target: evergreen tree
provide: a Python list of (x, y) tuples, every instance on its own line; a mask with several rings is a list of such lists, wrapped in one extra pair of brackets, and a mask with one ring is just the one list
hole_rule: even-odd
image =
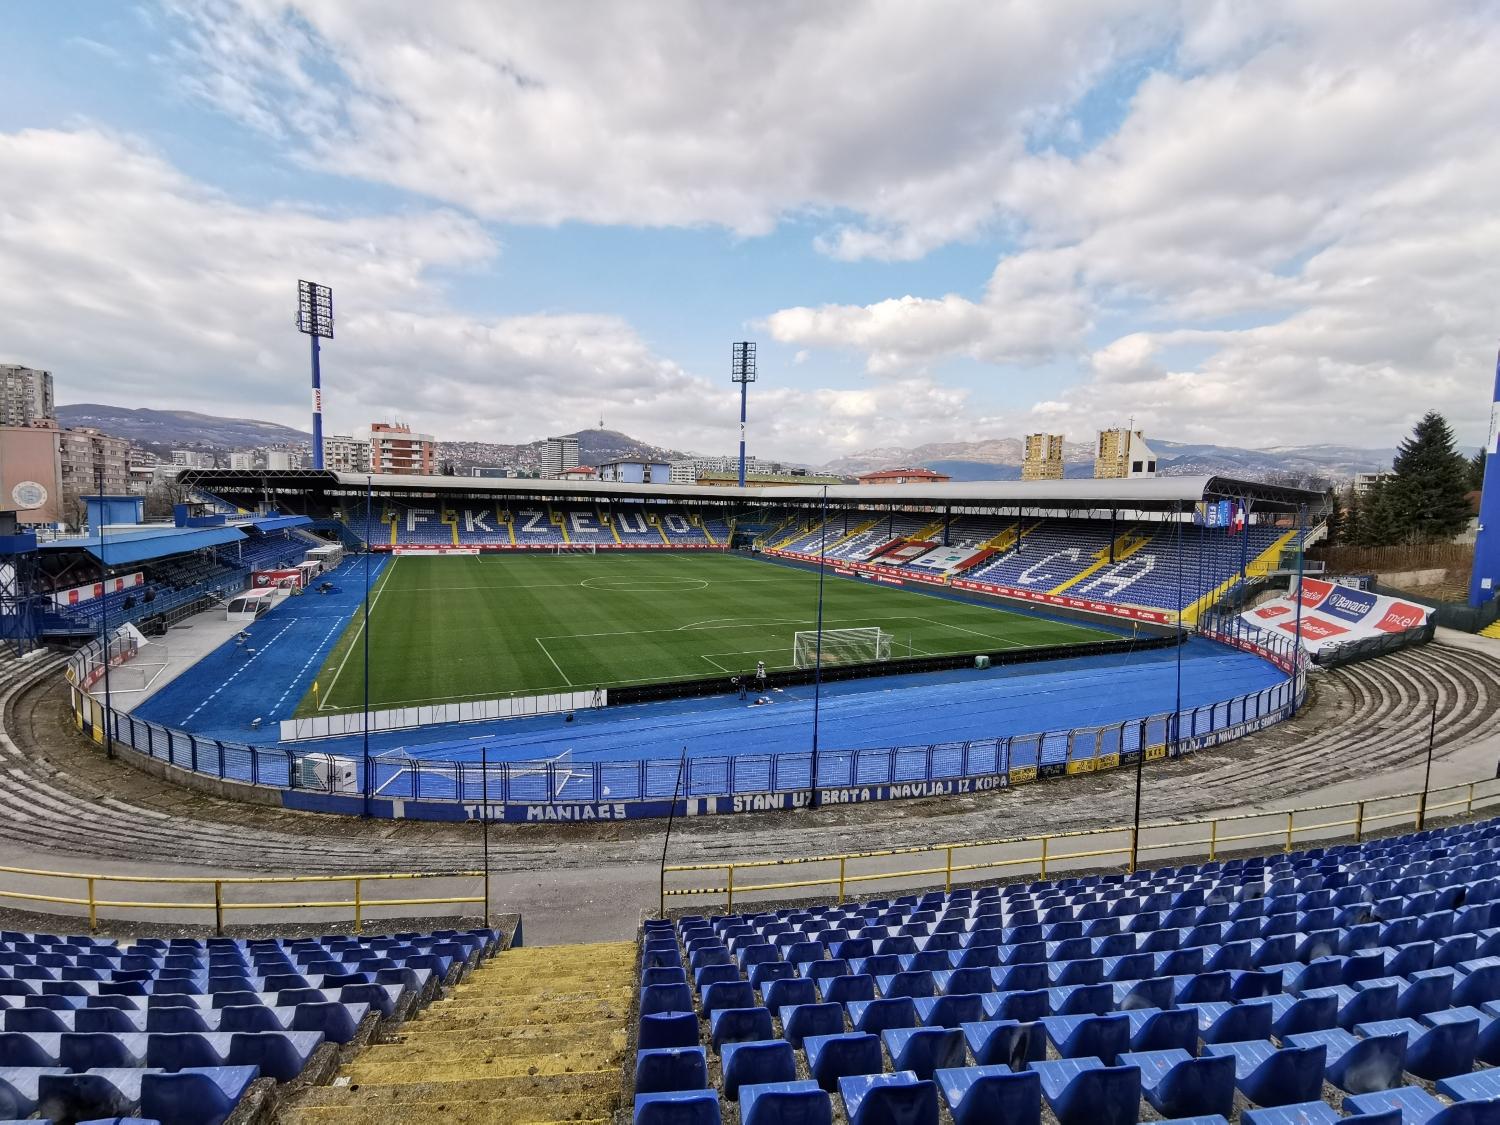
[(1326, 500), (1328, 507), (1328, 513), (1326, 519), (1326, 541), (1331, 545), (1336, 545), (1342, 542), (1345, 525), (1345, 515), (1340, 496), (1334, 488), (1329, 487), (1326, 492)]
[(1469, 474), (1469, 487), (1471, 491), (1480, 491), (1483, 487), (1486, 459), (1486, 449), (1480, 448), (1469, 462), (1468, 470)]
[(1463, 530), (1469, 518), (1466, 496), (1469, 473), (1468, 461), (1455, 449), (1452, 433), (1444, 418), (1436, 412), (1428, 412), (1398, 449), (1393, 465), (1395, 477), (1380, 491), (1383, 505), (1387, 506), (1391, 537), (1387, 542), (1428, 542), (1448, 539)]
[(1363, 527), (1361, 517), (1360, 498), (1352, 486), (1345, 495), (1341, 530), (1342, 542), (1349, 545), (1362, 545)]
[(1402, 541), (1403, 530), (1398, 516), (1394, 495), (1394, 481), (1381, 481), (1372, 486), (1361, 499), (1360, 516), (1361, 546), (1380, 547), (1392, 545)]

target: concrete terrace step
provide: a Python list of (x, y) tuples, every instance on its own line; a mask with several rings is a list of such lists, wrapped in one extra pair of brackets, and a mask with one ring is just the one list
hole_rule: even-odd
[(291, 1125), (417, 1122), (421, 1121), (492, 1122), (592, 1121), (611, 1118), (619, 1107), (621, 1070), (627, 1041), (626, 1023), (636, 978), (637, 949), (634, 942), (508, 950), (475, 971), (463, 984), (403, 1027), (397, 1041), (370, 1046), (345, 1067), (336, 1086), (311, 1091), (282, 1116)]

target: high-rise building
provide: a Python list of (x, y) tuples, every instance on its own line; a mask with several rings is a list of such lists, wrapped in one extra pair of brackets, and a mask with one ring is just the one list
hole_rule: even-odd
[(107, 435), (93, 428), (72, 428), (59, 433), (61, 485), (65, 501), (64, 520), (82, 524), (83, 514), (79, 498), (88, 495), (126, 495), (131, 493), (130, 446), (128, 440)]
[(356, 473), (371, 472), (371, 445), (369, 441), (357, 439), (350, 435), (333, 435), (324, 437), (324, 458), (325, 468), (329, 470)]
[(172, 450), (172, 464), (181, 468), (196, 469), (212, 469), (216, 467), (216, 459), (212, 453), (199, 450)]
[(1154, 476), (1157, 470), (1157, 457), (1145, 441), (1141, 431), (1128, 429), (1099, 431), (1094, 473), (1095, 479), (1113, 479)]
[(55, 418), (53, 377), (50, 372), (14, 365), (0, 365), (0, 425), (15, 426), (29, 426)]
[(1022, 480), (1061, 480), (1064, 475), (1064, 435), (1037, 433), (1026, 435), (1022, 471)]
[(371, 424), (370, 451), (371, 472), (378, 474), (419, 475), (434, 475), (436, 468), (436, 439), (431, 435), (412, 432), (407, 424), (375, 422)]
[(542, 451), (541, 462), (542, 476), (555, 480), (563, 471), (580, 466), (579, 440), (576, 436), (547, 437)]

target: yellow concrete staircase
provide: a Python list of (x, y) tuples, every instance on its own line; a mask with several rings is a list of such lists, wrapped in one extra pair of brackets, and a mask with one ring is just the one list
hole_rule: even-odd
[(281, 1112), (282, 1125), (476, 1125), (568, 1122), (572, 1125), (612, 1120), (619, 1109), (628, 1017), (636, 983), (637, 948), (633, 942), (512, 949), (502, 953), (398, 1030), (397, 1041), (371, 1046), (346, 1065), (333, 1085), (309, 1090)]
[[(1280, 560), (1283, 552), (1295, 541), (1298, 533), (1295, 528), (1279, 536), (1270, 546), (1248, 563), (1246, 570), (1246, 580), (1267, 575)], [(1186, 607), (1183, 612), (1182, 621), (1188, 625), (1196, 624), (1200, 616), (1213, 606), (1240, 581), (1240, 574), (1236, 572), (1226, 580)]]
[(1479, 635), (1489, 638), (1500, 640), (1500, 621), (1496, 621), (1482, 630)]

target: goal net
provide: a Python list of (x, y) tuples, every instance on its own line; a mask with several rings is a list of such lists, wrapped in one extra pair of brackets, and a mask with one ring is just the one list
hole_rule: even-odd
[(822, 631), (820, 647), (818, 631), (797, 631), (794, 635), (793, 663), (796, 668), (814, 667), (818, 662), (820, 654), (823, 666), (871, 663), (889, 659), (892, 635), (877, 627), (827, 629)]
[(553, 553), (558, 555), (571, 554), (597, 554), (597, 544), (559, 544), (553, 547)]

